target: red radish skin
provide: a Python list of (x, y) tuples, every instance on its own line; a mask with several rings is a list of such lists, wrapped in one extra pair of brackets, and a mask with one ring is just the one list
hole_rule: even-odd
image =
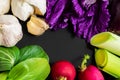
[(79, 80), (104, 80), (104, 78), (100, 71), (98, 70), (99, 69), (92, 65), (89, 65), (86, 69), (80, 72), (78, 76), (79, 76)]
[(74, 80), (76, 76), (76, 72), (75, 68), (71, 62), (65, 60), (61, 60), (56, 62), (52, 65), (51, 70), (51, 76), (52, 80)]
[(104, 78), (101, 72), (96, 66), (92, 65), (86, 66), (85, 64), (87, 63), (87, 59), (89, 59), (89, 55), (85, 55), (85, 59), (84, 57), (82, 64), (80, 68), (81, 69), (78, 75), (79, 80), (104, 80)]

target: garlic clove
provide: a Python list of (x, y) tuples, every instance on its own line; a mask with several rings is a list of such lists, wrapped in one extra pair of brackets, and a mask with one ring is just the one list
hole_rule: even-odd
[(40, 15), (44, 15), (45, 14), (41, 12), (38, 7), (34, 7), (35, 11), (34, 9), (34, 14)]
[(11, 15), (0, 15), (0, 45), (7, 47), (11, 47), (14, 46), (22, 39), (23, 35), (22, 31), (22, 27), (18, 20), (15, 16)]
[(27, 26), (28, 30), (28, 32), (34, 35), (40, 35), (44, 33), (46, 31), (42, 28), (39, 28), (37, 25), (30, 21), (27, 23), (28, 28)]
[(1, 0), (0, 1), (0, 15), (4, 14), (8, 12), (10, 8), (10, 0), (3, 0), (5, 1)]
[(25, 0), (11, 0), (11, 7), (13, 15), (14, 15), (20, 19), (20, 20), (25, 21), (30, 17), (30, 14), (31, 16), (34, 12), (34, 10), (33, 6), (29, 5), (29, 3), (25, 2), (23, 1)]
[(27, 22), (27, 26), (28, 32), (34, 35), (42, 35), (49, 27), (47, 23), (42, 19), (35, 16), (31, 16), (30, 21)]

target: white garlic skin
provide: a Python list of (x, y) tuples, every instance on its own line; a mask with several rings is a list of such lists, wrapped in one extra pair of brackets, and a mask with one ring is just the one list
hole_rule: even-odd
[(41, 15), (44, 15), (46, 12), (46, 0), (41, 0), (43, 1), (39, 0), (11, 0), (11, 8), (13, 15), (14, 15), (20, 19), (20, 20), (25, 21), (32, 15), (35, 14), (35, 6), (37, 8), (40, 13), (41, 11)]
[(10, 8), (10, 0), (0, 0), (0, 15), (2, 15), (9, 12)]
[(15, 16), (11, 15), (0, 15), (0, 44), (1, 46), (10, 47), (15, 46), (18, 42), (19, 41), (21, 40), (23, 36), (22, 27), (18, 20)]

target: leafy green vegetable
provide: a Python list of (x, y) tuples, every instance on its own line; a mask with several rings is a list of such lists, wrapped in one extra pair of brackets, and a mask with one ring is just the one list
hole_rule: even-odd
[(1, 72), (0, 75), (0, 80), (6, 80), (7, 78), (8, 72)]
[(0, 73), (0, 80), (27, 80), (25, 79), (30, 80), (45, 80), (48, 75), (49, 75), (50, 71), (49, 58), (45, 51), (39, 46), (35, 45), (29, 45), (24, 47), (19, 50), (19, 48), (15, 46), (13, 47), (0, 47), (0, 71), (5, 71), (10, 70), (10, 72), (8, 73), (2, 72), (4, 73)]
[(31, 45), (23, 47), (20, 51), (21, 52), (20, 55), (20, 60), (18, 61), (22, 61), (30, 58), (36, 58), (34, 57), (39, 58), (47, 58), (45, 59), (49, 60), (49, 58), (45, 51), (42, 49), (42, 47), (35, 45)]
[(18, 61), (20, 52), (18, 47), (14, 46), (15, 47), (0, 47), (0, 71), (10, 70), (17, 62)]
[(45, 58), (31, 58), (29, 59), (28, 59), (24, 61), (21, 62), (14, 67), (12, 69), (8, 75), (8, 79), (6, 80), (27, 80), (25, 79), (30, 80), (45, 80), (50, 72), (50, 66), (48, 62)]

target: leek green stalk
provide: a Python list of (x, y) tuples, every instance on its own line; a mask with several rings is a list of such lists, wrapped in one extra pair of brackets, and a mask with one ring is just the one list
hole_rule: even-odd
[(91, 45), (96, 46), (96, 47), (105, 49), (119, 56), (120, 56), (120, 37), (115, 34), (114, 34), (110, 32), (101, 32), (103, 33), (99, 33), (93, 36), (90, 41)]
[(95, 56), (95, 60), (98, 67), (105, 72), (115, 77), (116, 78), (120, 78), (120, 63), (119, 65), (120, 61), (120, 58), (115, 55), (104, 49), (98, 49), (97, 51), (96, 49)]

